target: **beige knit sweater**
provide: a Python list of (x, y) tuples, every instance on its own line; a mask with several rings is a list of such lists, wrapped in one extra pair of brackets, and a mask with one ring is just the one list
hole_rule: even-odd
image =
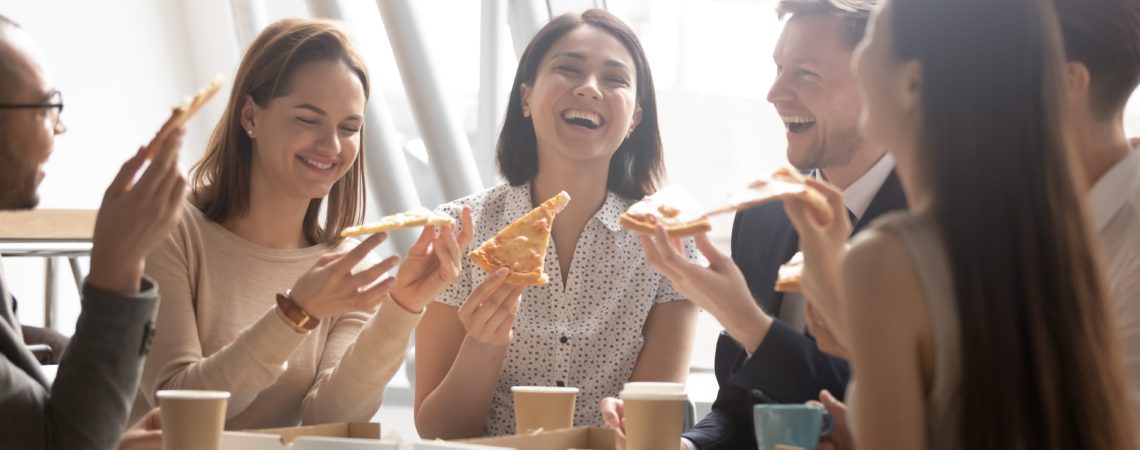
[[(391, 300), (384, 302), (375, 314), (356, 313), (329, 318), (308, 334), (295, 333), (275, 312), (275, 295), (286, 290), (330, 248), (318, 246), (294, 250), (281, 250), (262, 247), (240, 238), (204, 216), (197, 208), (187, 203), (181, 224), (166, 242), (147, 259), (146, 274), (157, 282), (162, 298), (156, 323), (156, 334), (146, 362), (132, 417), (137, 417), (156, 404), (155, 392), (165, 389), (229, 390), (226, 429), (234, 430), (346, 421), (368, 421), (379, 409), (386, 385), (402, 364), (409, 337), (422, 315), (410, 313)], [(376, 263), (375, 256), (361, 264)], [(348, 242), (341, 247), (352, 247), (356, 242)]]

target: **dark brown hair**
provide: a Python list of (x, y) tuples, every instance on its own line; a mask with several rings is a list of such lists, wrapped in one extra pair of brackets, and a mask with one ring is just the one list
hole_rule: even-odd
[(1140, 82), (1140, 1), (1132, 0), (1052, 0), (1058, 14), (1068, 59), (1082, 64), (1088, 68), (1091, 77), (1090, 88), (1090, 101), (1094, 114), (1103, 119), (1122, 111), (1132, 93)]
[(846, 33), (846, 41), (851, 48), (855, 47), (864, 37), (869, 17), (877, 2), (876, 0), (780, 0), (776, 7), (777, 16), (781, 19), (789, 15), (793, 16), (818, 15), (826, 14), (836, 16), (844, 20), (847, 26)]
[(521, 84), (533, 85), (541, 62), (548, 51), (562, 36), (581, 26), (587, 26), (606, 32), (623, 44), (633, 59), (636, 73), (636, 101), (642, 112), (641, 121), (630, 136), (619, 147), (611, 159), (607, 183), (608, 190), (625, 198), (639, 199), (656, 191), (665, 173), (662, 145), (660, 136), (653, 80), (644, 51), (635, 33), (619, 19), (604, 10), (592, 9), (579, 14), (565, 14), (551, 20), (532, 39), (522, 56), (515, 76), (504, 122), (497, 146), (497, 169), (511, 185), (518, 186), (534, 180), (538, 170), (537, 141), (532, 120), (523, 116), (521, 108), (522, 103)]
[(892, 0), (894, 48), (900, 58), (922, 63), (922, 124), (919, 163), (932, 188), (932, 210), (944, 236), (961, 328), (960, 392), (961, 406), (961, 448), (975, 450), (1132, 449), (1134, 439), (1125, 381), (1093, 239), (1078, 189), (1079, 181), (1061, 132), (1064, 95), (1063, 54), (1056, 18), (1048, 0)]
[[(272, 24), (262, 31), (246, 52), (239, 67), (225, 112), (211, 135), (204, 157), (191, 169), (191, 184), (196, 203), (211, 220), (219, 223), (245, 214), (249, 207), (252, 140), (244, 133), (240, 121), (240, 112), (247, 95), (259, 106), (265, 108), (272, 99), (288, 94), (292, 75), (303, 65), (314, 62), (339, 61), (348, 66), (360, 80), (367, 98), (369, 94), (369, 79), (365, 63), (353, 46), (347, 34), (336, 24), (331, 21), (303, 19), (287, 19)], [(363, 220), (365, 197), (363, 172), (365, 151), (362, 127), (358, 156), (344, 177), (336, 182), (329, 192), (324, 225), (318, 223), (323, 199), (312, 199), (303, 222), (303, 235), (311, 243), (335, 244), (341, 240), (339, 236), (341, 230)]]

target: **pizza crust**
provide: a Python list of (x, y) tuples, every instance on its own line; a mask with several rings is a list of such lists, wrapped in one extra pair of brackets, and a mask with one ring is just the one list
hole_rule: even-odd
[(779, 267), (774, 290), (778, 292), (801, 292), (801, 288), (802, 273), (804, 266), (804, 258), (802, 252), (798, 252), (789, 259), (789, 261)]
[(766, 203), (796, 198), (806, 201), (821, 213), (831, 219), (831, 208), (826, 198), (820, 193), (806, 184), (806, 178), (796, 170), (786, 167), (782, 167), (777, 169), (770, 175), (751, 182), (747, 187), (730, 194), (726, 202), (706, 212), (706, 216), (711, 216), (728, 213), (733, 213)]
[(403, 229), (435, 225), (454, 225), (455, 221), (449, 216), (433, 212), (422, 207), (408, 211), (386, 216), (374, 222), (346, 228), (339, 234), (343, 237), (349, 237)]
[(699, 207), (695, 199), (688, 193), (676, 186), (670, 186), (644, 198), (640, 201), (630, 206), (619, 218), (620, 225), (636, 233), (644, 235), (651, 235), (655, 233), (658, 223), (663, 226), (669, 236), (677, 238), (704, 233), (711, 230), (711, 226), (704, 214), (699, 213)]
[[(666, 226), (666, 232), (669, 237), (677, 238), (691, 236), (699, 234), (706, 233), (712, 229), (711, 224), (704, 218), (697, 221), (677, 226)], [(644, 220), (644, 218), (637, 218), (628, 214), (624, 214), (619, 217), (619, 225), (643, 235), (652, 235), (656, 233), (656, 229), (657, 223)]]
[(182, 126), (207, 102), (219, 91), (224, 81), (222, 75), (218, 74), (208, 85), (200, 89), (194, 96), (187, 99), (180, 105), (174, 108), (171, 115), (148, 145), (145, 152), (146, 160), (152, 160), (158, 150), (159, 144), (165, 140), (175, 129)]

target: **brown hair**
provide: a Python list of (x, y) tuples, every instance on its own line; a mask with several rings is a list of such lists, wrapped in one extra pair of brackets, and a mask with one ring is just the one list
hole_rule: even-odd
[[(287, 19), (272, 24), (262, 31), (246, 52), (239, 67), (225, 112), (211, 135), (204, 157), (191, 170), (191, 184), (196, 203), (211, 220), (219, 223), (245, 214), (249, 207), (252, 140), (244, 133), (240, 123), (240, 111), (248, 94), (259, 107), (266, 107), (270, 100), (288, 94), (292, 75), (304, 64), (322, 61), (340, 61), (349, 67), (361, 81), (367, 99), (369, 95), (369, 79), (366, 66), (345, 32), (335, 23), (323, 20)], [(324, 225), (318, 223), (323, 199), (312, 199), (303, 222), (303, 235), (311, 243), (335, 244), (341, 241), (340, 231), (363, 220), (365, 200), (364, 177), (364, 142), (362, 129), (358, 156), (344, 177), (336, 182), (329, 192)]]
[(776, 10), (778, 18), (782, 19), (786, 16), (822, 15), (823, 14), (832, 15), (843, 19), (847, 26), (846, 35), (846, 41), (851, 48), (855, 47), (864, 37), (869, 17), (877, 2), (876, 0), (781, 0), (777, 3)]
[(1068, 59), (1082, 64), (1088, 68), (1091, 77), (1090, 88), (1090, 102), (1094, 113), (1101, 118), (1106, 118), (1123, 110), (1130, 96), (1140, 82), (1140, 2), (1133, 0), (1051, 0), (1058, 13)]
[(624, 45), (634, 60), (637, 91), (636, 100), (642, 111), (641, 121), (630, 136), (619, 147), (611, 158), (606, 189), (625, 198), (638, 199), (655, 192), (665, 173), (662, 145), (660, 136), (653, 80), (644, 51), (635, 33), (619, 19), (605, 10), (592, 9), (579, 14), (567, 13), (551, 20), (534, 36), (521, 57), (514, 81), (503, 126), (497, 146), (497, 169), (511, 185), (518, 186), (533, 180), (538, 171), (537, 140), (532, 121), (523, 115), (520, 107), (522, 103), (521, 84), (533, 85), (542, 59), (551, 47), (564, 35), (581, 26), (587, 26), (606, 32)]
[(1124, 375), (1093, 240), (1077, 186), (1079, 179), (1061, 133), (1064, 89), (1062, 46), (1054, 12), (1046, 0), (892, 0), (894, 48), (901, 59), (918, 61), (922, 67), (922, 124), (919, 163), (932, 186), (932, 210), (945, 239), (961, 331), (960, 387), (961, 448), (980, 450), (1132, 449), (1134, 437)]

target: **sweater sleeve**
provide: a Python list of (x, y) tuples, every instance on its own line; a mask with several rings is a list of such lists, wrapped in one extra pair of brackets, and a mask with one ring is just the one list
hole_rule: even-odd
[(307, 335), (294, 332), (269, 308), (262, 317), (240, 333), (237, 339), (208, 357), (204, 357), (199, 334), (192, 280), (200, 268), (190, 246), (188, 229), (183, 223), (174, 234), (147, 258), (146, 271), (162, 289), (163, 298), (158, 310), (156, 325), (158, 332), (143, 371), (141, 389), (149, 405), (156, 405), (156, 392), (165, 389), (190, 389), (230, 391), (226, 414), (227, 420), (234, 417), (250, 406), (262, 390), (273, 384), (286, 371), (288, 358)]
[(422, 317), (422, 313), (411, 313), (388, 298), (371, 318), (363, 315), (347, 315), (339, 320), (331, 332), (324, 349), (317, 379), (302, 403), (302, 424), (314, 424), (345, 421), (368, 421), (376, 414), (382, 402), (385, 388), (402, 364), (412, 331)]
[(25, 363), (36, 364), (31, 355), (16, 338), (15, 333), (3, 333), (5, 342), (0, 343), (6, 357), (0, 364), (0, 434), (0, 447), (27, 449), (95, 449), (115, 447), (124, 428), (138, 377), (141, 360), (145, 357), (152, 328), (151, 318), (157, 303), (156, 292), (151, 282), (144, 280), (141, 292), (134, 295), (123, 295), (98, 289), (88, 284), (83, 287), (82, 311), (77, 322), (75, 333), (58, 369), (57, 376), (50, 388), (41, 383), (41, 378), (25, 370), (13, 359), (22, 359)]

